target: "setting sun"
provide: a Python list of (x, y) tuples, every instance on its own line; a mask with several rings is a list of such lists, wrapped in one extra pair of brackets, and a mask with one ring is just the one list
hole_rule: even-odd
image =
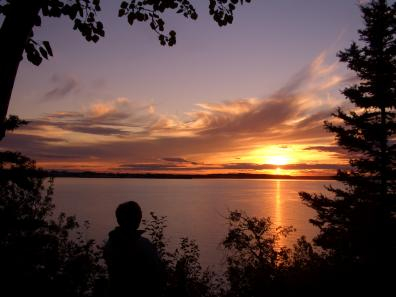
[(288, 158), (284, 156), (271, 156), (267, 158), (267, 162), (268, 164), (279, 165), (279, 166), (288, 164)]

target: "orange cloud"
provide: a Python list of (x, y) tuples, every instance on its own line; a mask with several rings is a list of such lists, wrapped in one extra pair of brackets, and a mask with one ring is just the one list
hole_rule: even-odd
[[(20, 150), (46, 164), (70, 164), (77, 167), (81, 164), (113, 164), (112, 168), (120, 168), (121, 164), (157, 164), (159, 159), (165, 162), (164, 156), (175, 156), (192, 162), (161, 166), (170, 170), (172, 166), (178, 170), (187, 166), (189, 170), (242, 170), (238, 165), (226, 166), (221, 164), (235, 164), (235, 158), (241, 158), (240, 163), (255, 157), (256, 151), (269, 146), (285, 145), (307, 147), (331, 145), (332, 137), (323, 130), (323, 121), (329, 117), (335, 106), (341, 104), (337, 89), (349, 79), (338, 70), (338, 64), (325, 64), (325, 55), (321, 54), (310, 64), (297, 73), (281, 88), (268, 97), (240, 99), (218, 103), (198, 103), (195, 110), (186, 112), (183, 117), (171, 115), (161, 114), (153, 104), (144, 104), (121, 97), (108, 101), (99, 101), (78, 111), (63, 111), (47, 115), (38, 119), (33, 119), (30, 125), (7, 137), (0, 145), (4, 148)], [(315, 158), (320, 157), (321, 161), (340, 163), (340, 156), (318, 149)], [(319, 169), (314, 166), (315, 162), (307, 157), (294, 160), (299, 164), (311, 164), (303, 170)], [(59, 131), (59, 141), (50, 140), (55, 135), (47, 135), (42, 131)], [(256, 166), (247, 166), (244, 170), (257, 170), (266, 164), (258, 164), (248, 161)], [(314, 155), (307, 150), (300, 149), (300, 155)], [(289, 168), (294, 171), (298, 166)]]

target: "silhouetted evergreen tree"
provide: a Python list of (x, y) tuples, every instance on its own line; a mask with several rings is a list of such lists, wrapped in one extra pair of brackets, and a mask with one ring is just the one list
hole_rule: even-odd
[(317, 194), (300, 193), (303, 201), (317, 212), (317, 217), (309, 221), (320, 228), (320, 233), (313, 241), (324, 250), (333, 262), (367, 274), (371, 279), (388, 266), (396, 265), (396, 177), (395, 173), (396, 155), (395, 133), (396, 129), (396, 4), (389, 5), (386, 0), (376, 0), (360, 7), (366, 28), (359, 30), (360, 42), (353, 42), (351, 46), (338, 54), (341, 62), (345, 62), (357, 75), (358, 83), (344, 89), (342, 93), (355, 106), (351, 111), (345, 112), (339, 108), (334, 115), (337, 119), (334, 123), (326, 122), (325, 126), (328, 131), (335, 133), (338, 144), (349, 152), (350, 169), (338, 171), (336, 179), (342, 183), (342, 187), (329, 187), (328, 189), (333, 195), (328, 196)]

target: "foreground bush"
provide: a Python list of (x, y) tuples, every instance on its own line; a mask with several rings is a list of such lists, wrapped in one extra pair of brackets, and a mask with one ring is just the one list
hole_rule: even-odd
[(229, 285), (226, 295), (231, 297), (264, 296), (296, 296), (307, 295), (316, 292), (316, 286), (321, 282), (317, 273), (323, 264), (320, 255), (314, 251), (310, 243), (302, 236), (292, 248), (281, 245), (281, 239), (287, 237), (290, 233), (295, 231), (293, 227), (274, 226), (270, 218), (263, 218), (251, 217), (241, 211), (233, 211), (228, 215), (229, 230), (226, 238), (222, 243), (225, 249), (227, 262), (226, 275)]
[(222, 296), (224, 289), (224, 281), (212, 271), (208, 269), (203, 269), (200, 263), (200, 255), (199, 248), (195, 241), (191, 240), (187, 237), (181, 238), (177, 247), (174, 251), (170, 251), (169, 247), (169, 243), (164, 234), (166, 226), (166, 217), (160, 216), (150, 213), (150, 219), (143, 222), (145, 226), (146, 234), (157, 248), (158, 252), (164, 266), (165, 274), (165, 283), (163, 296), (186, 297), (209, 297)]
[(100, 252), (95, 246), (95, 241), (85, 239), (83, 232), (75, 218), (62, 213), (55, 219), (53, 215), (54, 205), (52, 201), (53, 181), (43, 177), (43, 173), (36, 168), (34, 161), (18, 153), (8, 152), (0, 152), (0, 278), (3, 285), (1, 289), (5, 296), (88, 296), (92, 295), (95, 281), (105, 272), (100, 264)]

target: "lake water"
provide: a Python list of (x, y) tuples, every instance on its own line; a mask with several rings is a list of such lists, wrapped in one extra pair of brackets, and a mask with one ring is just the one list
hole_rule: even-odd
[(201, 251), (201, 261), (204, 266), (221, 264), (224, 258), (220, 243), (225, 237), (227, 232), (227, 223), (225, 218), (230, 210), (243, 210), (250, 216), (271, 217), (275, 224), (286, 226), (292, 225), (298, 230), (284, 242), (290, 245), (300, 236), (305, 234), (309, 240), (318, 232), (307, 220), (315, 215), (314, 211), (303, 204), (298, 195), (299, 191), (316, 192), (325, 192), (324, 186), (335, 183), (334, 181), (298, 180), (261, 180), (229, 179), (99, 179), (58, 178), (55, 181), (55, 192), (54, 199), (58, 211), (63, 211), (70, 215), (74, 214), (81, 220), (90, 220), (90, 228), (86, 236), (101, 242), (107, 238), (107, 234), (116, 224), (114, 212), (117, 205), (128, 200), (135, 200), (141, 205), (144, 217), (148, 217), (149, 212), (153, 211), (158, 215), (167, 216), (168, 220), (167, 235), (170, 239), (171, 247), (174, 247), (180, 237), (186, 236), (197, 241)]

